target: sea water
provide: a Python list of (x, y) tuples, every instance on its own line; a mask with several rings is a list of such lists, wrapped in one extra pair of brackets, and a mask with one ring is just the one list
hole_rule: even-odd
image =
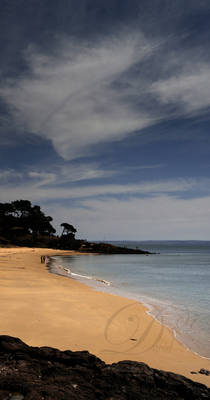
[(171, 328), (175, 334), (188, 348), (204, 357), (210, 358), (210, 242), (200, 241), (159, 241), (131, 242), (123, 241), (111, 243), (125, 247), (144, 249), (159, 254), (143, 255), (134, 254), (114, 255), (98, 255), (58, 256), (52, 259), (50, 267), (51, 272), (57, 273), (68, 277), (77, 279), (93, 287), (98, 290), (120, 295), (144, 303), (149, 309), (152, 315), (163, 324)]

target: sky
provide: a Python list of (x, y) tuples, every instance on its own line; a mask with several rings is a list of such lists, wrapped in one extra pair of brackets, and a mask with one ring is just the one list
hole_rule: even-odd
[(8, 202), (19, 199), (28, 199), (34, 204), (40, 205), (45, 213), (52, 216), (55, 228), (64, 221), (72, 224), (78, 229), (77, 237), (90, 240), (210, 240), (210, 20), (210, 0), (17, 0), (0, 0), (0, 38), (1, 46), (0, 69), (0, 202)]

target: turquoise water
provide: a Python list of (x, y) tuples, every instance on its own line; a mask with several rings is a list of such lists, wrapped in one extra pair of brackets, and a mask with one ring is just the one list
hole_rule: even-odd
[(198, 241), (152, 241), (150, 242), (111, 242), (118, 245), (139, 248), (160, 253), (147, 256), (143, 255), (90, 255), (54, 257), (50, 268), (53, 272), (77, 279), (99, 290), (117, 294), (140, 301), (148, 306), (152, 315), (162, 323), (170, 327), (176, 335), (187, 347), (205, 357), (210, 358), (210, 242)]

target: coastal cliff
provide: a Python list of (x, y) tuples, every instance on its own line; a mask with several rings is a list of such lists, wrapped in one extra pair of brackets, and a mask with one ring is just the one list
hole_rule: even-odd
[(210, 390), (205, 385), (194, 382), (180, 375), (151, 368), (144, 363), (131, 361), (123, 361), (109, 365), (105, 363), (95, 356), (86, 351), (61, 351), (48, 347), (29, 347), (19, 339), (8, 336), (0, 336), (0, 399), (9, 400), (70, 400), (83, 400), (87, 399), (94, 400), (136, 400), (140, 399), (149, 400), (180, 400), (189, 399), (193, 400), (210, 399)]

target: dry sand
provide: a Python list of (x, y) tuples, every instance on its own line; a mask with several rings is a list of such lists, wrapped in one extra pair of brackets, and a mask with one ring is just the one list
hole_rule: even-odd
[(64, 350), (68, 349), (75, 350), (87, 350), (108, 363), (116, 362), (122, 360), (133, 360), (145, 362), (151, 367), (179, 373), (195, 381), (201, 382), (210, 387), (210, 376), (198, 374), (194, 375), (189, 372), (198, 371), (202, 368), (210, 370), (210, 360), (205, 359), (191, 352), (175, 339), (173, 333), (146, 313), (147, 309), (141, 304), (131, 300), (117, 296), (95, 291), (87, 286), (77, 281), (49, 273), (45, 265), (40, 262), (40, 255), (76, 254), (73, 252), (68, 252), (45, 249), (13, 248), (0, 248), (0, 334), (11, 335), (20, 338), (28, 344), (35, 346), (51, 346)]

